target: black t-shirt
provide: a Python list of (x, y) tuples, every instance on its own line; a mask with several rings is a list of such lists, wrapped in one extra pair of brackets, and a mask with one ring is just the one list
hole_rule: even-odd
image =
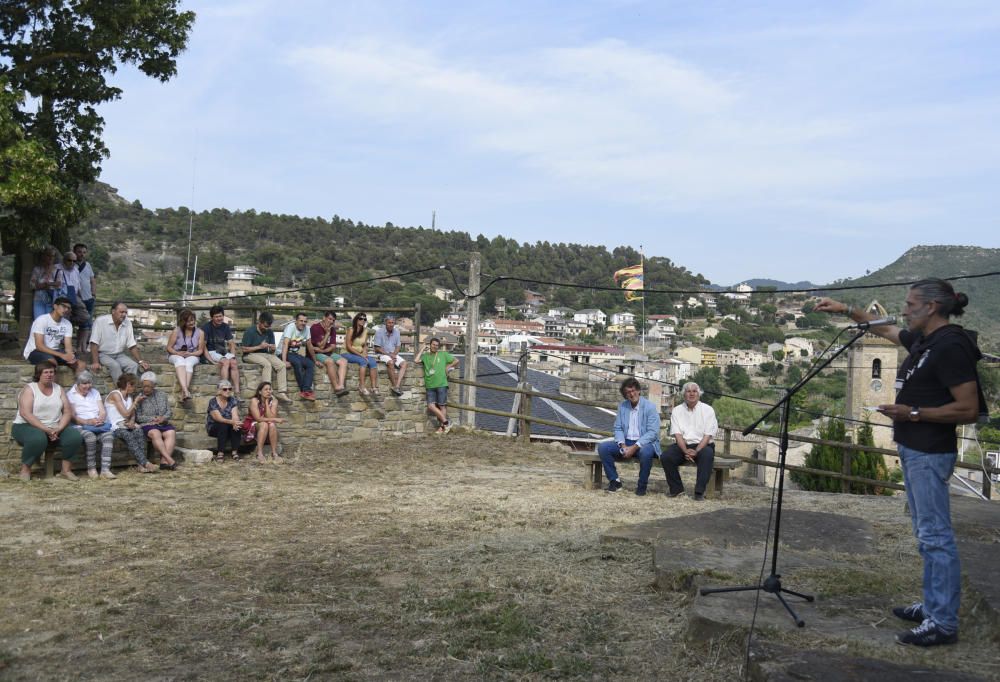
[[(936, 330), (926, 338), (908, 330), (900, 330), (900, 344), (911, 351), (898, 370), (896, 403), (917, 407), (938, 407), (955, 401), (949, 388), (977, 379), (976, 363), (980, 355), (977, 347), (959, 325), (947, 325)], [(956, 424), (898, 421), (894, 423), (894, 438), (897, 443), (923, 452), (934, 453), (946, 453), (957, 452)]]
[(233, 332), (227, 323), (222, 323), (217, 327), (210, 321), (201, 327), (206, 339), (206, 349), (224, 355), (229, 352), (228, 341), (234, 338)]

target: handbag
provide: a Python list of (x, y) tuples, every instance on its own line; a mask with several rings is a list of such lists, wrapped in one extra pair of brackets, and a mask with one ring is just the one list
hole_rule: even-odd
[(243, 421), (241, 431), (241, 439), (244, 444), (256, 443), (256, 421), (253, 420), (252, 416), (248, 415)]

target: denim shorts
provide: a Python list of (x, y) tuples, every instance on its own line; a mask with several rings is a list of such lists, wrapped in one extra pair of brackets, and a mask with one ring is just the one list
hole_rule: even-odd
[(448, 386), (442, 386), (444, 387), (426, 389), (426, 400), (427, 404), (436, 404), (441, 406), (446, 405), (447, 401)]

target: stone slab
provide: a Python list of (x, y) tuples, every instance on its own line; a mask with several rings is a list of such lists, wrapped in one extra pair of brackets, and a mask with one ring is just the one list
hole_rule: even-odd
[(842, 682), (846, 680), (877, 680), (881, 682), (911, 682), (922, 680), (937, 682), (981, 682), (987, 679), (967, 673), (912, 664), (902, 664), (826, 651), (802, 650), (770, 644), (752, 651), (749, 673), (752, 682)]
[[(603, 539), (626, 539), (647, 541), (654, 544), (665, 540), (682, 547), (685, 543), (708, 544), (717, 547), (747, 547), (764, 542), (767, 529), (769, 510), (765, 508), (749, 509), (725, 509), (687, 516), (661, 519), (632, 525), (612, 528), (603, 535)], [(870, 523), (857, 518), (827, 513), (798, 510), (784, 510), (781, 521), (781, 546), (800, 551), (826, 550), (849, 554), (869, 554), (874, 551), (872, 544), (874, 533)]]

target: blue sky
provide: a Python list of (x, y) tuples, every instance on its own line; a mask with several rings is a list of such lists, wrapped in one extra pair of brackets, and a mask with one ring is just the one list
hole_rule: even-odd
[(124, 67), (115, 79), (125, 96), (102, 108), (111, 155), (101, 178), (147, 207), (186, 206), (348, 218), (375, 225), (428, 226), (435, 210), (438, 228), (530, 241), (629, 244), (727, 285), (752, 277), (823, 283), (882, 267), (916, 244), (963, 244), (1000, 248), (1000, 4), (993, 2), (656, 2), (602, 1), (461, 3), (189, 0), (198, 17), (176, 78), (163, 85)]

